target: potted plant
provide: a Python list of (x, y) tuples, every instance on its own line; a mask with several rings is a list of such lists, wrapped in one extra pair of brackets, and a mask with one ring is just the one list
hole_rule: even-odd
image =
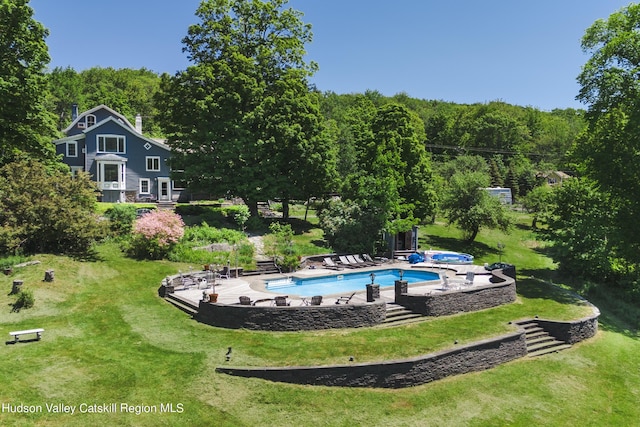
[(217, 303), (218, 295), (217, 293), (212, 293), (210, 294), (209, 295), (209, 302), (212, 303)]

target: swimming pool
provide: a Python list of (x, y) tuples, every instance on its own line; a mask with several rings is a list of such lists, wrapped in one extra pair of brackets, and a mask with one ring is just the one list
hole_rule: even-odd
[[(365, 272), (356, 272), (322, 276), (307, 278), (299, 278), (293, 277), (270, 280), (266, 281), (266, 290), (286, 294), (303, 296), (324, 295), (362, 291), (366, 289), (366, 285), (371, 283), (370, 271)], [(409, 284), (426, 281), (439, 280), (439, 274), (431, 271), (412, 270), (402, 270), (402, 280), (406, 280)], [(373, 271), (375, 275), (374, 283), (379, 284), (381, 288), (393, 286), (395, 281), (400, 279), (400, 269), (386, 269)]]

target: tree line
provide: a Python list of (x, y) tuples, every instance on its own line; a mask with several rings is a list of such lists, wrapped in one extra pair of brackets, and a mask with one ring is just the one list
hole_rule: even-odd
[[(319, 65), (305, 61), (305, 46), (312, 41), (311, 25), (303, 22), (301, 12), (286, 7), (287, 0), (202, 0), (182, 45), (192, 65), (174, 75), (158, 75), (148, 70), (95, 68), (78, 72), (70, 68), (48, 70), (47, 29), (35, 21), (27, 0), (1, 1), (0, 12), (0, 166), (30, 158), (44, 163), (46, 174), (62, 168), (50, 143), (69, 122), (70, 104), (77, 103), (82, 111), (103, 103), (132, 119), (138, 112), (144, 116), (146, 133), (165, 138), (174, 149), (173, 169), (183, 171), (182, 177), (193, 189), (204, 188), (210, 194), (241, 197), (255, 216), (259, 200), (281, 199), (286, 217), (288, 202), (332, 195), (341, 196), (323, 206), (320, 223), (334, 248), (374, 249), (382, 231), (393, 233), (441, 215), (464, 230), (467, 239), (473, 239), (481, 226), (508, 227), (508, 218), (477, 189), (486, 186), (507, 186), (532, 212), (561, 267), (586, 277), (638, 289), (640, 266), (640, 228), (634, 220), (640, 206), (637, 196), (639, 147), (638, 59), (640, 7), (634, 3), (587, 28), (581, 47), (590, 56), (578, 78), (581, 88), (578, 98), (587, 105), (586, 111), (569, 109), (546, 111), (499, 102), (465, 105), (441, 101), (416, 99), (402, 93), (388, 98), (375, 91), (349, 95), (318, 91), (309, 81)], [(556, 191), (538, 190), (536, 173), (551, 170), (570, 170), (578, 178)]]

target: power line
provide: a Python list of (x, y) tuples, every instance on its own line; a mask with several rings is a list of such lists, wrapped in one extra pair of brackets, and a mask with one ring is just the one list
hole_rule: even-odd
[(434, 144), (428, 144), (424, 143), (426, 148), (430, 148), (445, 149), (457, 151), (472, 151), (492, 153), (499, 154), (521, 154), (526, 156), (530, 156), (545, 157), (545, 154), (533, 153), (522, 153), (517, 151), (502, 149), (493, 148), (477, 147), (470, 147), (454, 146)]

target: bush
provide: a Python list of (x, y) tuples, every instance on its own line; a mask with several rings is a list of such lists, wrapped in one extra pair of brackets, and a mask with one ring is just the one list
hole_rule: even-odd
[(135, 205), (117, 204), (110, 208), (105, 212), (105, 216), (109, 219), (111, 232), (116, 236), (128, 235), (132, 231), (134, 222), (137, 214)]
[(22, 289), (18, 294), (17, 300), (13, 305), (13, 311), (18, 312), (22, 309), (28, 309), (33, 307), (35, 303), (35, 299), (32, 291), (27, 289)]
[(168, 257), (171, 261), (192, 263), (197, 264), (217, 264), (222, 265), (233, 260), (235, 263), (235, 255), (230, 251), (222, 251), (194, 250), (194, 248), (206, 246), (215, 243), (226, 243), (230, 246), (236, 245), (236, 249), (238, 254), (238, 262), (246, 266), (251, 265), (253, 261), (254, 249), (253, 245), (247, 242), (246, 234), (236, 230), (222, 228), (220, 229), (211, 227), (205, 223), (201, 226), (195, 226), (186, 228), (184, 235), (180, 242), (172, 247)]
[(12, 256), (8, 256), (0, 258), (0, 269), (3, 269), (12, 267), (16, 265), (27, 261), (28, 257), (23, 256), (19, 255), (14, 255)]
[(82, 256), (90, 254), (94, 242), (103, 236), (103, 228), (94, 212), (96, 204), (96, 186), (85, 172), (73, 177), (64, 171), (47, 169), (43, 164), (36, 161), (21, 161), (4, 165), (0, 170), (0, 253), (61, 253)]
[(159, 210), (149, 213), (136, 220), (134, 225), (132, 238), (127, 249), (128, 254), (133, 257), (139, 259), (160, 259), (165, 258), (171, 249), (184, 236), (184, 224), (180, 216), (171, 211), (165, 210)]

